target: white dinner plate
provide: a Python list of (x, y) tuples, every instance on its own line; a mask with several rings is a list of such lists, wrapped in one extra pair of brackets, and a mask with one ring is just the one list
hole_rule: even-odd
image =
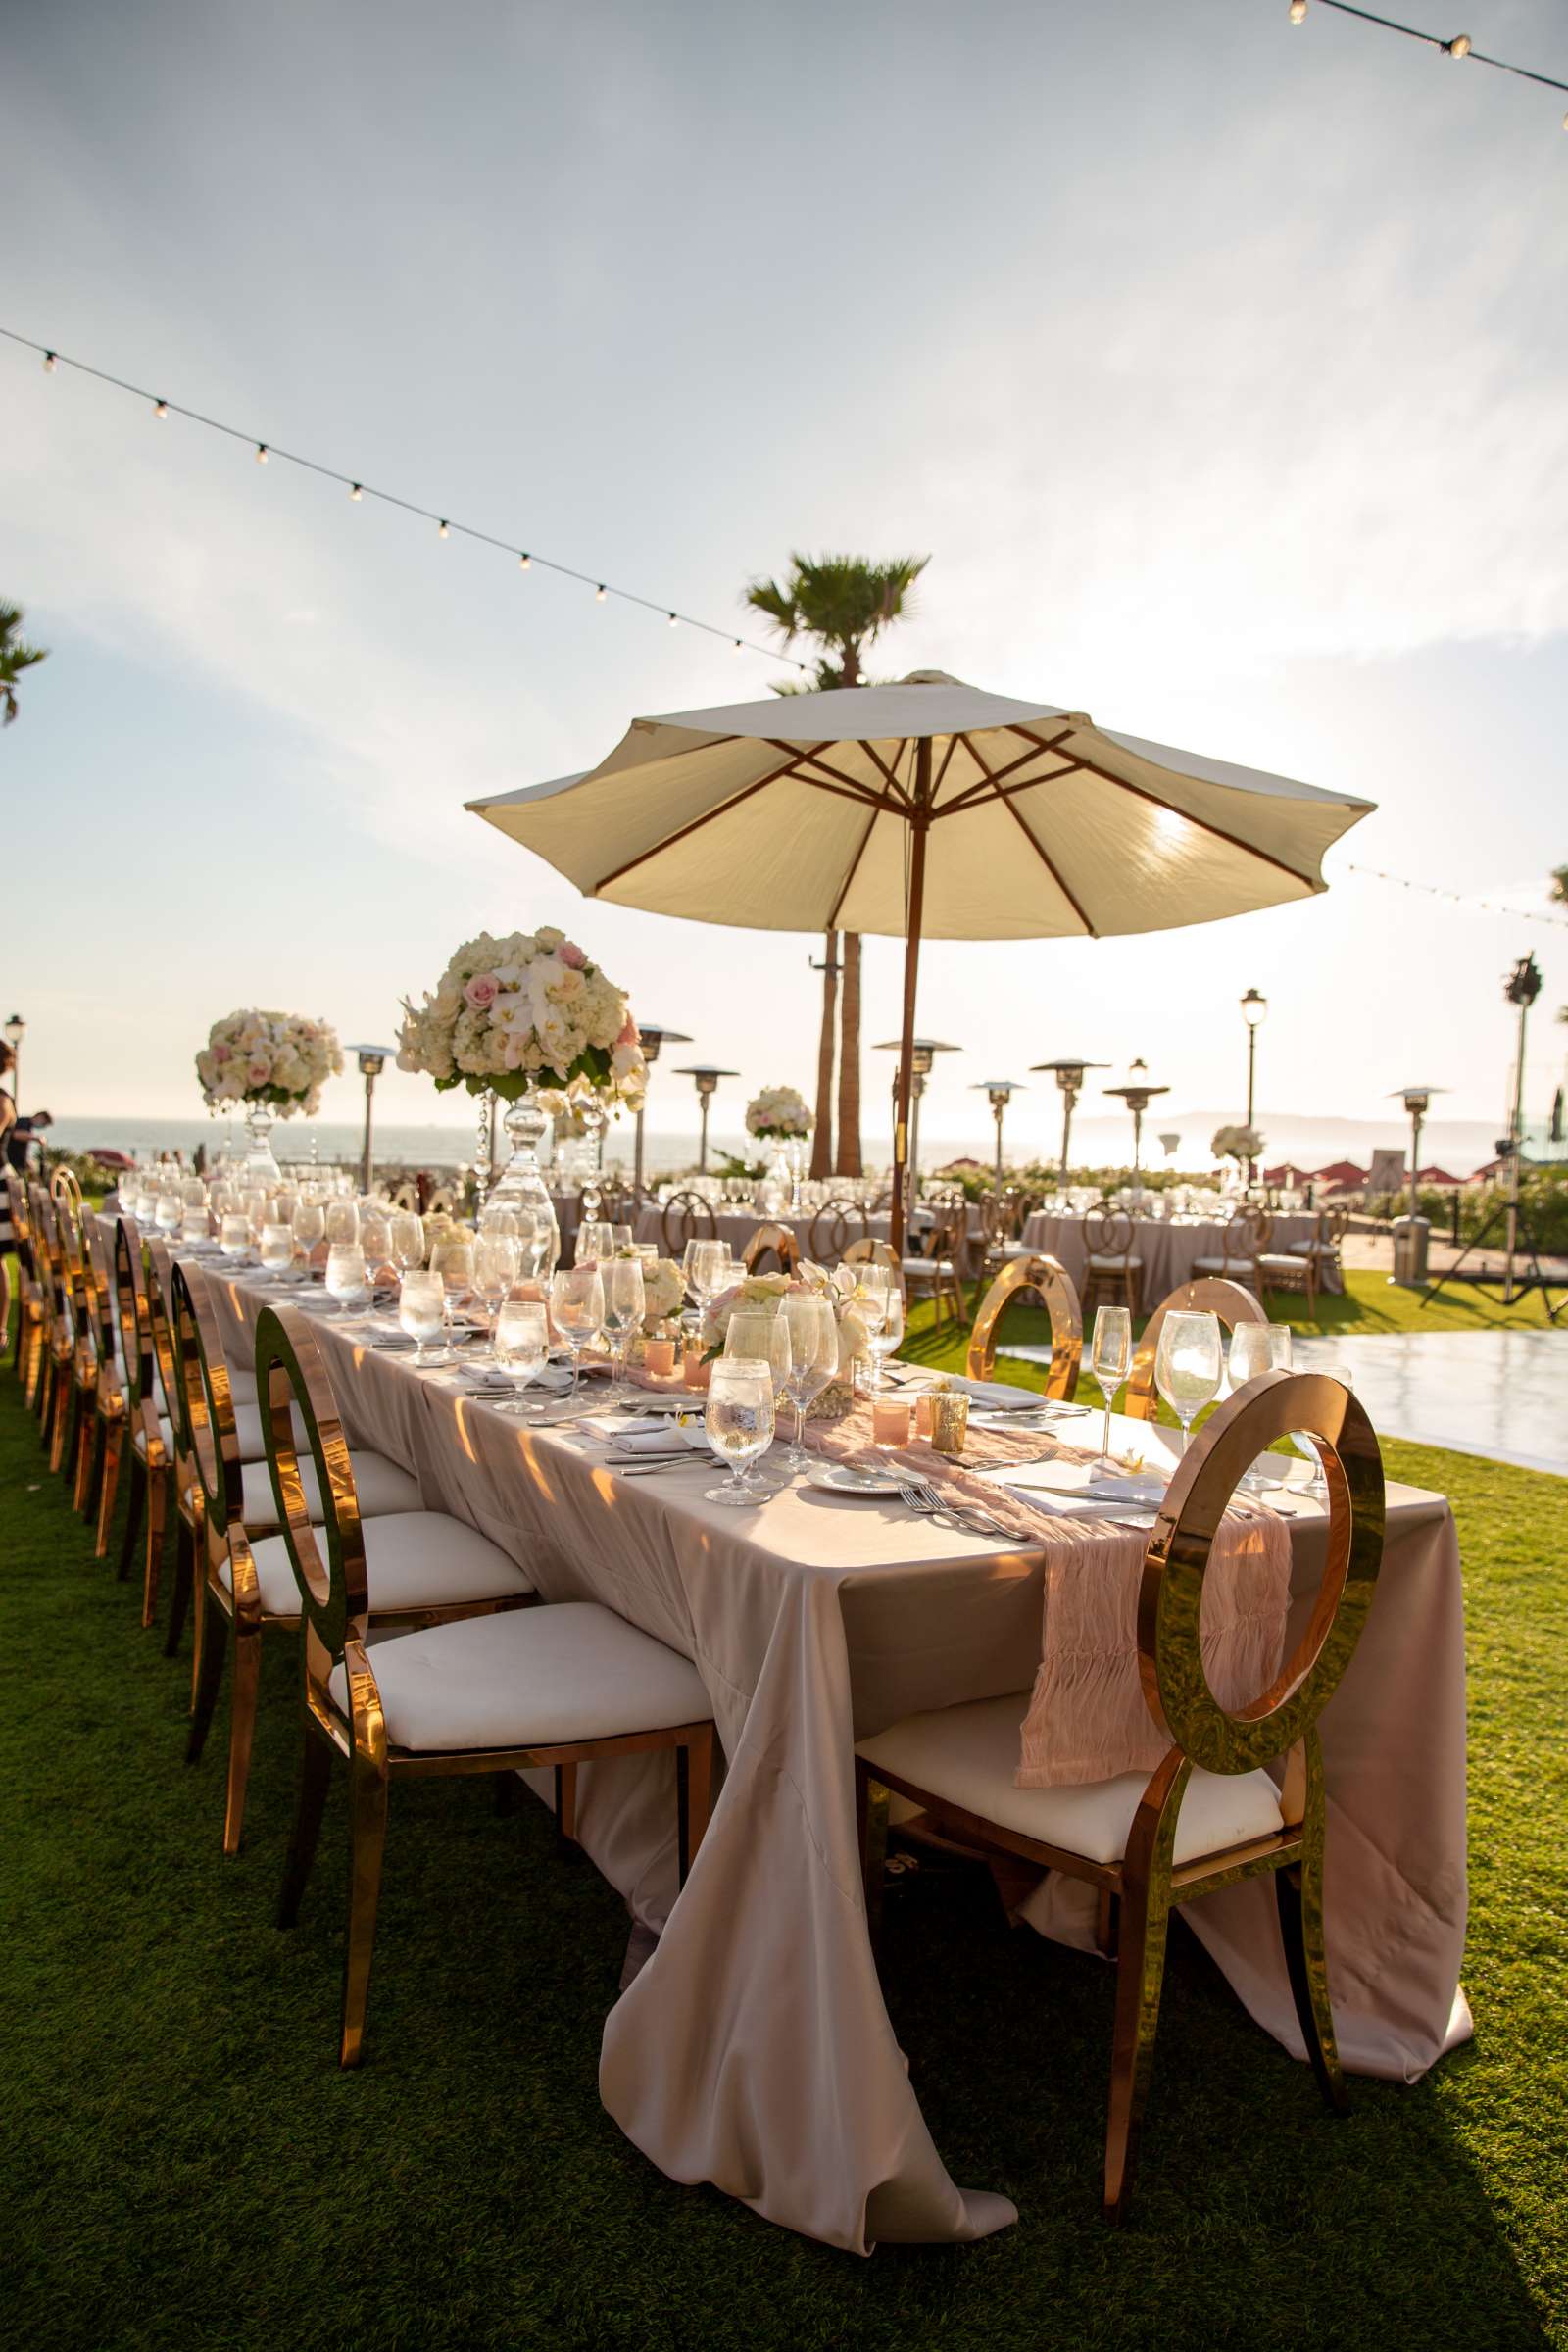
[(806, 1484), (828, 1493), (864, 1497), (897, 1497), (900, 1493), (900, 1481), (897, 1476), (887, 1473), (861, 1471), (845, 1464), (815, 1465), (806, 1473)]

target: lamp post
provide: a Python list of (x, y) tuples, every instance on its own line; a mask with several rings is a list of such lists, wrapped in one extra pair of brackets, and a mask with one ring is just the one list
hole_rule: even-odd
[(1421, 1130), (1434, 1094), (1447, 1090), (1425, 1085), (1413, 1086), (1395, 1091), (1410, 1119), (1412, 1131), (1409, 1169), (1409, 1192), (1408, 1214), (1413, 1219), (1417, 1213), (1417, 1190)]
[(1520, 1170), (1524, 1138), (1525, 1049), (1528, 1012), (1542, 990), (1543, 978), (1533, 953), (1515, 962), (1504, 985), (1505, 1000), (1518, 1011), (1517, 1051), (1514, 1071), (1514, 1096), (1509, 1117), (1509, 1189), (1506, 1213), (1506, 1258), (1503, 1293), (1504, 1306), (1514, 1303), (1514, 1262), (1518, 1238)]
[(14, 1013), (4, 1022), (4, 1037), (12, 1049), (13, 1064), (11, 1073), (12, 1085), (11, 1090), (20, 1113), (21, 1107), (20, 1081), (20, 1051), (26, 1032), (26, 1022), (20, 1013)]
[(357, 1065), (365, 1080), (365, 1104), (361, 1191), (366, 1194), (370, 1193), (373, 1171), (372, 1139), (372, 1104), (373, 1087), (387, 1060), (395, 1057), (397, 1048), (381, 1045), (363, 1044), (348, 1047), (357, 1058)]
[[(1103, 1090), (1108, 1095), (1122, 1099), (1133, 1115), (1134, 1127), (1134, 1151), (1133, 1173), (1136, 1182), (1141, 1170), (1141, 1139), (1142, 1119), (1152, 1100), (1169, 1091), (1169, 1087), (1150, 1085), (1147, 1081), (1147, 1064), (1140, 1057), (1129, 1064), (1129, 1078), (1122, 1085)], [(1141, 1078), (1135, 1076), (1139, 1071), (1146, 1074)]]
[[(651, 1067), (658, 1060), (663, 1042), (684, 1043), (692, 1041), (686, 1034), (652, 1024), (639, 1024), (640, 1043), (645, 1061)], [(634, 1205), (640, 1208), (644, 1196), (644, 1135), (645, 1103), (639, 1103), (635, 1116), (633, 1194)]]
[(1068, 1183), (1070, 1130), (1073, 1113), (1088, 1069), (1109, 1065), (1073, 1058), (1060, 1058), (1038, 1065), (1031, 1065), (1035, 1072), (1054, 1072), (1063, 1099), (1063, 1115), (1061, 1152), (1060, 1183), (1064, 1189)]
[[(1267, 1001), (1255, 987), (1250, 987), (1239, 1003), (1248, 1031), (1248, 1068), (1246, 1123), (1249, 1131), (1252, 1130), (1254, 1117), (1255, 1084), (1256, 1033), (1267, 1012)], [(1256, 1160), (1250, 1155), (1248, 1163), (1248, 1185), (1250, 1190), (1255, 1180)]]
[(693, 1075), (701, 1106), (701, 1129), (699, 1172), (706, 1173), (708, 1151), (709, 1118), (710, 1102), (720, 1079), (738, 1075), (735, 1071), (704, 1065), (698, 1065), (681, 1070), (677, 1074)]
[[(911, 1041), (911, 1098), (908, 1171), (908, 1200), (911, 1210), (918, 1198), (919, 1168), (919, 1130), (920, 1104), (926, 1080), (933, 1067), (937, 1053), (960, 1051), (956, 1046), (929, 1039), (916, 1038)], [(873, 1050), (902, 1054), (902, 1040), (894, 1040)], [(897, 1072), (894, 1084), (895, 1101), (894, 1119), (897, 1125)]]
[(1020, 1082), (994, 1080), (979, 1083), (970, 1091), (983, 1091), (988, 1094), (996, 1125), (995, 1189), (999, 1199), (1002, 1193), (1004, 1173), (1003, 1135), (1004, 1119), (1011, 1094), (1016, 1091), (1028, 1091)]

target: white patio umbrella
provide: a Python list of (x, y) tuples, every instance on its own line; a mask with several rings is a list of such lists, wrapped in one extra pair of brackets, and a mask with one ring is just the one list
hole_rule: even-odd
[(475, 812), (546, 859), (591, 898), (726, 926), (901, 936), (906, 941), (892, 1209), (895, 1247), (902, 1249), (919, 945), (922, 937), (992, 939), (1120, 935), (1203, 922), (1322, 892), (1321, 855), (1374, 804), (1102, 728), (1080, 711), (985, 693), (938, 672), (918, 672), (897, 685), (838, 689), (636, 720), (597, 768), (467, 804)]

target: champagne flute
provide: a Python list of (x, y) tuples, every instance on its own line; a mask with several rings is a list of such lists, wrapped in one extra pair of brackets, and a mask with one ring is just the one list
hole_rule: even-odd
[(646, 1312), (646, 1301), (643, 1263), (639, 1257), (616, 1257), (604, 1269), (605, 1330), (610, 1340), (613, 1370), (609, 1401), (620, 1402), (628, 1393), (624, 1375), (626, 1359), (634, 1335), (641, 1326)]
[(1102, 1305), (1097, 1311), (1092, 1340), (1089, 1372), (1101, 1391), (1103, 1401), (1102, 1441), (1099, 1459), (1089, 1467), (1091, 1478), (1116, 1475), (1116, 1466), (1109, 1457), (1110, 1419), (1115, 1395), (1130, 1373), (1132, 1361), (1131, 1314), (1129, 1308)]
[(833, 1381), (838, 1371), (839, 1342), (837, 1319), (830, 1301), (817, 1294), (788, 1294), (782, 1301), (781, 1317), (789, 1332), (791, 1362), (783, 1393), (796, 1409), (794, 1440), (784, 1458), (784, 1466), (793, 1477), (808, 1467), (810, 1459), (803, 1442), (806, 1411)]
[(750, 1473), (749, 1465), (771, 1446), (775, 1423), (773, 1377), (769, 1361), (728, 1355), (712, 1365), (705, 1411), (705, 1428), (709, 1443), (716, 1456), (730, 1465), (730, 1477), (722, 1486), (706, 1492), (706, 1500), (733, 1506), (750, 1506), (765, 1498), (767, 1490)]
[(603, 1332), (606, 1308), (604, 1283), (597, 1262), (558, 1270), (551, 1280), (550, 1305), (552, 1318), (567, 1344), (571, 1356), (573, 1376), (567, 1402), (573, 1404), (580, 1391), (584, 1351)]
[[(525, 1391), (548, 1362), (550, 1344), (548, 1314), (543, 1302), (507, 1299), (502, 1302), (495, 1317), (494, 1353), (498, 1364)], [(520, 1396), (501, 1407), (509, 1412), (537, 1414)]]
[(356, 1244), (336, 1244), (329, 1248), (325, 1275), (325, 1287), (328, 1295), (336, 1300), (340, 1313), (346, 1313), (351, 1306), (364, 1303), (369, 1295), (368, 1274), (364, 1250)]
[(494, 1357), (493, 1326), (502, 1304), (509, 1296), (518, 1272), (519, 1249), (514, 1236), (491, 1230), (480, 1232), (473, 1245), (473, 1290), (487, 1311), (492, 1334), (480, 1353)]
[(420, 1269), (406, 1271), (400, 1284), (398, 1313), (401, 1330), (416, 1341), (415, 1367), (420, 1368), (425, 1364), (425, 1344), (440, 1335), (444, 1328), (445, 1306), (443, 1287), (439, 1275)]
[(1185, 1454), (1194, 1418), (1219, 1392), (1224, 1362), (1218, 1319), (1211, 1311), (1184, 1311), (1167, 1315), (1161, 1326), (1156, 1353), (1155, 1376), (1158, 1392), (1177, 1416), (1182, 1430), (1181, 1451)]

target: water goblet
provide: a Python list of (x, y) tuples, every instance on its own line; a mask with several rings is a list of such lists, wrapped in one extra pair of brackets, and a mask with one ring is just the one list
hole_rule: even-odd
[(553, 1322), (565, 1340), (571, 1354), (573, 1377), (567, 1404), (574, 1402), (580, 1390), (583, 1353), (603, 1332), (606, 1310), (604, 1282), (597, 1262), (558, 1270), (551, 1280), (550, 1306)]
[(425, 1245), (422, 1220), (416, 1213), (410, 1211), (395, 1211), (388, 1220), (388, 1255), (401, 1276), (423, 1267)]
[(291, 1265), (293, 1253), (293, 1233), (288, 1223), (269, 1222), (263, 1225), (259, 1247), (260, 1261), (263, 1268), (273, 1274), (281, 1273)]
[(329, 1248), (341, 1246), (358, 1246), (360, 1239), (360, 1218), (357, 1203), (352, 1200), (335, 1199), (323, 1203), (323, 1233)]
[(325, 1238), (325, 1212), (322, 1203), (302, 1198), (296, 1204), (291, 1222), (295, 1244), (308, 1270), (316, 1250)]
[(222, 1254), (233, 1262), (242, 1261), (249, 1252), (251, 1238), (249, 1221), (241, 1212), (231, 1212), (223, 1216), (220, 1229), (220, 1244)]
[(157, 1231), (172, 1241), (175, 1233), (182, 1229), (184, 1206), (177, 1189), (170, 1188), (158, 1193), (154, 1205), (153, 1218)]
[[(1274, 1326), (1263, 1324), (1238, 1324), (1231, 1334), (1227, 1362), (1229, 1389), (1232, 1395), (1274, 1366)], [(1254, 1463), (1239, 1478), (1239, 1487), (1250, 1492), (1257, 1492), (1273, 1484), (1269, 1476)]]
[(482, 1355), (494, 1356), (493, 1327), (501, 1305), (508, 1297), (518, 1272), (519, 1248), (514, 1236), (487, 1229), (477, 1236), (473, 1245), (473, 1292), (485, 1308), (492, 1329), (490, 1338), (480, 1351)]
[(603, 1269), (605, 1299), (605, 1331), (610, 1341), (613, 1369), (610, 1400), (619, 1402), (628, 1393), (624, 1375), (626, 1360), (634, 1335), (640, 1329), (647, 1310), (642, 1259), (616, 1256)]
[(416, 1343), (413, 1361), (416, 1369), (425, 1364), (425, 1344), (442, 1334), (445, 1317), (444, 1290), (439, 1275), (420, 1269), (412, 1269), (404, 1274), (399, 1291), (398, 1315), (401, 1329)]
[(356, 1243), (335, 1245), (329, 1248), (325, 1272), (325, 1287), (328, 1295), (337, 1301), (339, 1311), (346, 1314), (351, 1307), (365, 1303), (370, 1295), (365, 1253)]
[(430, 1268), (442, 1281), (446, 1309), (446, 1348), (449, 1355), (453, 1352), (454, 1338), (452, 1322), (454, 1310), (471, 1294), (474, 1269), (471, 1238), (466, 1231), (454, 1230), (441, 1235), (430, 1250)]
[(1219, 1320), (1211, 1311), (1184, 1311), (1167, 1315), (1161, 1326), (1156, 1353), (1155, 1376), (1158, 1392), (1177, 1416), (1182, 1432), (1182, 1453), (1186, 1450), (1194, 1418), (1218, 1393), (1224, 1366)]
[[(507, 1299), (502, 1302), (495, 1317), (494, 1355), (501, 1368), (525, 1390), (538, 1376), (548, 1361), (550, 1343), (548, 1311), (542, 1302)], [(535, 1411), (520, 1396), (502, 1408), (521, 1415)]]
[(705, 1428), (710, 1446), (717, 1457), (730, 1465), (730, 1478), (720, 1487), (707, 1491), (706, 1500), (733, 1506), (750, 1506), (764, 1498), (767, 1491), (748, 1466), (771, 1445), (775, 1423), (773, 1380), (769, 1361), (729, 1355), (712, 1364), (705, 1410)]
[(1092, 1339), (1089, 1371), (1103, 1398), (1102, 1434), (1099, 1459), (1090, 1466), (1090, 1478), (1116, 1475), (1116, 1466), (1109, 1457), (1109, 1428), (1114, 1396), (1130, 1372), (1132, 1361), (1131, 1311), (1125, 1307), (1102, 1306), (1098, 1309)]
[(795, 1409), (794, 1441), (784, 1456), (784, 1466), (792, 1476), (808, 1468), (810, 1458), (803, 1443), (806, 1412), (838, 1375), (839, 1342), (837, 1319), (830, 1301), (817, 1294), (789, 1294), (783, 1298), (781, 1314), (789, 1332), (791, 1362), (783, 1393)]

